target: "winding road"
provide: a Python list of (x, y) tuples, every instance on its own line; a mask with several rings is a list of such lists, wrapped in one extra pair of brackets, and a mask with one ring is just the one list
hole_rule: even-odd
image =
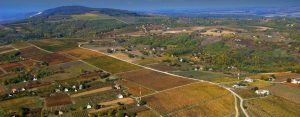
[[(236, 114), (235, 116), (238, 117), (240, 116), (239, 109), (237, 108), (239, 108), (237, 103), (237, 99), (236, 98), (239, 98), (240, 102), (240, 105), (239, 105), (243, 113), (246, 117), (250, 117), (247, 112), (244, 108), (243, 106), (244, 100), (243, 98), (229, 88), (221, 85), (221, 84), (211, 82), (203, 80), (195, 79), (182, 76), (177, 75), (162, 71), (148, 67), (144, 66), (134, 63), (118, 58), (103, 52), (99, 52), (99, 51), (88, 48), (82, 47), (81, 45), (83, 44), (79, 44), (78, 47), (84, 49), (86, 49), (92, 51), (97, 52), (104, 55), (120, 60), (137, 66), (147, 69), (162, 73), (173, 76), (178, 77), (179, 77), (192, 80), (203, 82), (205, 82), (216, 85), (225, 89), (232, 93), (235, 98), (235, 106)], [(181, 87), (183, 86), (179, 86), (177, 87), (173, 87), (176, 88)]]

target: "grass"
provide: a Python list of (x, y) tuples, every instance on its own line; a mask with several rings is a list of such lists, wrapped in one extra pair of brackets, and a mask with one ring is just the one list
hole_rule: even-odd
[(136, 61), (135, 63), (143, 65), (155, 63), (160, 62), (164, 60), (169, 60), (167, 59), (171, 60), (175, 59), (169, 56), (163, 56), (161, 57), (153, 57), (147, 58), (140, 60)]
[(262, 88), (268, 87), (272, 85), (271, 82), (262, 80), (257, 80), (251, 83), (249, 83), (249, 86), (255, 87)]
[(235, 89), (234, 91), (238, 94), (243, 98), (251, 98), (258, 97), (258, 96), (253, 90), (247, 89)]
[(117, 73), (129, 71), (137, 69), (141, 68), (140, 67), (123, 61), (107, 56), (100, 56), (98, 57), (94, 57), (86, 60), (87, 62), (100, 68), (104, 70), (114, 74), (115, 73)]
[(300, 107), (300, 105), (289, 101), (279, 97), (273, 96), (267, 96), (269, 97), (259, 99), (251, 100), (246, 102), (247, 109), (251, 117), (252, 116), (256, 116), (273, 117), (299, 117)]
[(210, 72), (206, 71), (176, 71), (172, 72), (172, 73), (183, 76), (188, 77), (189, 77), (202, 80), (212, 81), (216, 78), (220, 78), (227, 77), (229, 76), (221, 73)]

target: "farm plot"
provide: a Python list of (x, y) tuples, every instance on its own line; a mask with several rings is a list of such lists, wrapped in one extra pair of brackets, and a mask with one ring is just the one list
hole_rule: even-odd
[[(147, 104), (162, 115), (175, 113), (179, 111), (179, 110), (183, 110), (191, 108), (194, 106), (201, 109), (201, 105), (204, 105), (209, 103), (209, 102), (213, 100), (217, 101), (212, 103), (222, 103), (223, 100), (218, 101), (219, 98), (223, 98), (229, 95), (232, 95), (228, 91), (218, 86), (206, 83), (196, 83), (190, 85), (178, 88), (148, 96), (143, 98), (147, 103)], [(230, 106), (218, 106), (221, 107), (219, 111), (222, 111), (222, 109), (230, 110), (235, 107), (233, 106), (228, 105)], [(235, 97), (231, 96), (227, 103), (233, 103), (230, 105), (234, 105), (234, 98)], [(213, 114), (213, 110), (206, 110)], [(210, 104), (209, 104), (209, 106), (215, 106)]]
[(20, 42), (15, 42), (11, 44), (12, 46), (19, 49), (26, 48), (32, 46), (30, 43), (22, 41), (18, 41)]
[(2, 110), (8, 114), (10, 113), (8, 112), (15, 112), (17, 110), (18, 112), (22, 112), (22, 107), (29, 108), (37, 108), (42, 107), (42, 102), (39, 98), (35, 97), (21, 97), (23, 98), (19, 98), (3, 101), (0, 102), (0, 106), (1, 110)]
[(194, 80), (191, 80), (173, 76), (165, 74), (150, 70), (144, 69), (139, 69), (141, 70), (137, 70), (129, 72), (118, 74), (120, 77), (132, 82), (139, 84), (146, 87), (150, 89), (159, 90), (157, 91), (162, 90), (179, 86), (195, 82)]
[(0, 46), (0, 53), (4, 53), (9, 51), (14, 50), (14, 48), (10, 46)]
[(154, 69), (156, 69), (162, 71), (167, 71), (165, 72), (174, 71), (176, 70), (176, 67), (169, 66), (161, 63), (157, 63), (153, 64), (145, 65)]
[(249, 116), (266, 117), (298, 117), (300, 116), (299, 111), (300, 113), (300, 105), (289, 101), (279, 97), (273, 96), (267, 96), (269, 97), (257, 99), (246, 101), (245, 106), (247, 107), (248, 113), (251, 115)]
[(215, 80), (217, 78), (222, 78), (227, 77), (229, 76), (221, 73), (210, 72), (206, 71), (175, 71), (177, 72), (172, 72), (172, 73), (183, 76), (190, 77), (197, 79), (211, 81)]
[(32, 46), (33, 47), (29, 47), (21, 49), (20, 48), (21, 55), (22, 57), (29, 58), (36, 56), (47, 54), (48, 53), (37, 48)]
[(45, 39), (43, 40), (34, 41), (30, 42), (37, 46), (44, 49), (49, 51), (53, 51), (55, 52), (64, 50), (69, 49), (75, 48), (79, 46), (78, 45), (77, 42), (81, 40), (75, 39)]
[(86, 59), (99, 56), (103, 56), (103, 54), (100, 54), (100, 53), (85, 49), (80, 48), (76, 48), (74, 49), (68, 50), (61, 52), (67, 54), (68, 54), (75, 57), (83, 60)]
[(63, 69), (65, 73), (70, 73), (76, 75), (80, 75), (84, 69), (84, 71), (90, 71), (99, 70), (95, 67), (93, 67), (87, 64), (80, 61), (73, 61), (69, 62), (60, 64), (53, 65), (49, 67), (49, 69), (54, 70), (54, 71), (59, 69)]
[(0, 65), (0, 67), (4, 69), (4, 70), (8, 72), (12, 72), (17, 69), (19, 68), (23, 68), (25, 67), (21, 64), (16, 62), (17, 63), (11, 63)]
[(48, 107), (58, 106), (70, 104), (72, 103), (72, 101), (69, 95), (65, 94), (54, 94), (56, 95), (46, 97), (45, 100), (45, 105)]
[(119, 81), (119, 82), (121, 85), (126, 87), (128, 92), (134, 96), (141, 96), (149, 94), (154, 92), (154, 90), (149, 89), (140, 85), (136, 83), (131, 82), (126, 80), (121, 80), (123, 81)]
[(268, 88), (271, 92), (272, 94), (277, 96), (280, 97), (284, 98), (290, 101), (300, 104), (300, 89), (296, 88), (297, 87), (293, 87), (283, 84), (272, 84), (274, 85)]
[(199, 116), (212, 117), (233, 117), (235, 114), (234, 103), (234, 99), (231, 98), (234, 98), (230, 95), (226, 95), (226, 96), (219, 98), (207, 101), (206, 103), (198, 105), (193, 108), (188, 109), (183, 111), (180, 111), (176, 113), (168, 114), (176, 117), (195, 117)]
[(76, 103), (71, 106), (75, 108), (81, 108), (79, 107), (86, 106), (88, 104), (98, 104), (102, 102), (105, 102), (117, 99), (117, 94), (119, 94), (115, 91), (106, 91), (102, 92), (94, 94), (87, 95), (80, 97), (72, 98), (72, 100)]
[(102, 88), (96, 89), (88, 91), (86, 91), (84, 92), (71, 95), (72, 98), (81, 97), (82, 96), (89, 95), (97, 93), (106, 91), (111, 90), (112, 90), (112, 87), (104, 87)]
[(52, 65), (62, 63), (68, 62), (72, 61), (72, 59), (60, 54), (56, 53), (49, 53), (49, 54), (38, 56), (33, 57), (32, 59), (40, 61), (46, 62), (50, 65)]
[(86, 60), (87, 62), (96, 66), (104, 70), (114, 74), (115, 73), (117, 73), (129, 71), (133, 70), (140, 69), (140, 67), (123, 61), (107, 56), (101, 56), (99, 57), (94, 57)]

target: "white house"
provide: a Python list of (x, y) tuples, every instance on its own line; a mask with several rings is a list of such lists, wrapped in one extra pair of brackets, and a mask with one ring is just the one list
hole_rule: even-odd
[(89, 109), (93, 108), (92, 107), (89, 103), (86, 108)]
[(121, 94), (119, 94), (116, 96), (120, 99), (124, 98), (125, 97)]
[(247, 79), (246, 77), (244, 81), (247, 82), (252, 83), (253, 81), (253, 79), (247, 77)]
[(300, 84), (300, 80), (298, 79), (292, 79), (291, 83), (296, 84)]
[(64, 92), (68, 92), (69, 91), (67, 87), (66, 89), (65, 87)]
[(269, 90), (256, 90), (255, 93), (259, 95), (269, 95), (270, 94)]

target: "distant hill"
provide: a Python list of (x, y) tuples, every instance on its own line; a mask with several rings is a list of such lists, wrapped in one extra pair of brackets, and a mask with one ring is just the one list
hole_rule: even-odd
[(36, 15), (39, 16), (46, 17), (56, 15), (68, 15), (81, 14), (93, 12), (99, 13), (111, 16), (144, 16), (144, 15), (129, 11), (125, 10), (114, 9), (108, 8), (92, 8), (81, 6), (61, 6), (63, 7), (52, 8), (54, 9), (50, 9), (43, 11), (40, 15)]

